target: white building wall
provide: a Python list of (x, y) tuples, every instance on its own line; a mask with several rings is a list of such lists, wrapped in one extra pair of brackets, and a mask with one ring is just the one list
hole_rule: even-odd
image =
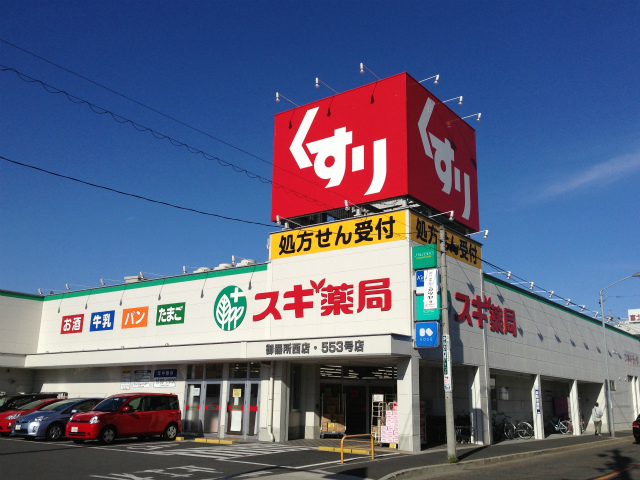
[(43, 308), (43, 297), (4, 291), (0, 291), (0, 366), (15, 367), (24, 367), (24, 355), (36, 352), (39, 339), (39, 332)]

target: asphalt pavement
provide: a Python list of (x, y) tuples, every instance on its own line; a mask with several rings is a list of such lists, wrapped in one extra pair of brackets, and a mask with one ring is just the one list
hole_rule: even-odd
[(501, 463), (544, 454), (576, 450), (591, 446), (600, 442), (603, 448), (620, 443), (633, 443), (634, 439), (631, 430), (616, 432), (616, 437), (588, 435), (553, 435), (543, 440), (508, 440), (489, 446), (457, 446), (458, 464), (448, 464), (446, 447), (435, 448), (416, 453), (407, 453), (397, 456), (377, 457), (375, 461), (350, 458), (344, 465), (328, 466), (321, 472), (313, 472), (308, 476), (303, 477), (286, 474), (271, 476), (273, 480), (300, 478), (305, 480), (318, 479), (347, 480), (355, 479), (404, 480), (426, 478), (430, 475), (442, 474), (464, 468)]
[(574, 436), (555, 435), (543, 440), (509, 440), (490, 446), (459, 445), (457, 451), (460, 463), (448, 465), (446, 446), (441, 446), (418, 452), (404, 452), (393, 449), (376, 448), (374, 461), (367, 455), (345, 454), (345, 464), (340, 464), (340, 453), (318, 450), (318, 441), (302, 440), (280, 443), (241, 442), (231, 445), (204, 443), (188, 440), (176, 442), (164, 442), (158, 439), (142, 441), (135, 439), (116, 440), (113, 445), (101, 446), (96, 441), (78, 445), (68, 440), (50, 442), (9, 437), (0, 437), (0, 478), (8, 480), (21, 479), (26, 474), (32, 479), (64, 478), (68, 480), (106, 479), (115, 480), (158, 480), (166, 478), (187, 478), (191, 480), (266, 478), (277, 480), (365, 480), (418, 479), (482, 465), (492, 465), (547, 454), (581, 449), (599, 444), (603, 450), (625, 444), (630, 446), (634, 441), (631, 431), (618, 432), (615, 440), (605, 436), (596, 437), (592, 435)]

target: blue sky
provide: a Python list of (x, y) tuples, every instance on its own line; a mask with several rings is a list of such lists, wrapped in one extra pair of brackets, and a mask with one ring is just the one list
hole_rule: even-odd
[[(638, 32), (640, 5), (637, 1), (599, 1), (317, 2), (4, 1), (0, 10), (0, 64), (270, 179), (273, 142), (273, 116), (292, 105), (274, 102), (276, 90), (301, 105), (332, 94), (331, 90), (314, 88), (315, 76), (340, 92), (374, 81), (374, 76), (358, 74), (361, 61), (381, 78), (405, 71), (418, 80), (440, 73), (440, 84), (427, 87), (442, 100), (463, 94), (465, 105), (453, 107), (461, 117), (482, 111), (482, 122), (472, 122), (476, 128), (481, 228), (491, 230), (482, 252), (485, 259), (519, 277), (596, 311), (599, 289), (640, 270), (638, 185), (640, 180), (640, 42)], [(236, 256), (266, 261), (269, 227), (223, 220), (114, 194), (0, 160), (0, 289), (33, 293), (39, 288), (63, 291), (66, 283), (98, 287), (100, 278), (120, 280), (141, 271), (163, 275), (180, 275), (183, 265), (213, 267)], [(0, 156), (108, 187), (202, 211), (269, 224), (270, 186), (112, 119), (6, 71), (0, 73)], [(605, 310), (626, 318), (628, 308), (640, 308), (640, 279), (632, 278), (606, 291)], [(5, 43), (18, 46), (206, 133), (202, 134)]]

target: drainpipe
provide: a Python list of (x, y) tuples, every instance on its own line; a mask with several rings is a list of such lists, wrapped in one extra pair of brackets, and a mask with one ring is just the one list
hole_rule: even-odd
[(274, 395), (274, 374), (275, 362), (271, 360), (270, 371), (269, 392), (268, 403), (270, 404), (268, 408), (269, 411), (268, 416), (268, 424), (267, 426), (268, 434), (270, 438), (270, 442), (275, 442), (275, 438), (273, 434), (273, 425), (274, 403), (273, 399)]

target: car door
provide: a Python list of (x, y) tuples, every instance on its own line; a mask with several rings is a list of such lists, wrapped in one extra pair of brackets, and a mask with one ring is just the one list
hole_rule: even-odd
[(143, 410), (143, 402), (144, 396), (135, 397), (122, 407), (116, 427), (117, 427), (119, 436), (138, 436), (146, 433), (148, 429), (148, 416), (145, 416)]

